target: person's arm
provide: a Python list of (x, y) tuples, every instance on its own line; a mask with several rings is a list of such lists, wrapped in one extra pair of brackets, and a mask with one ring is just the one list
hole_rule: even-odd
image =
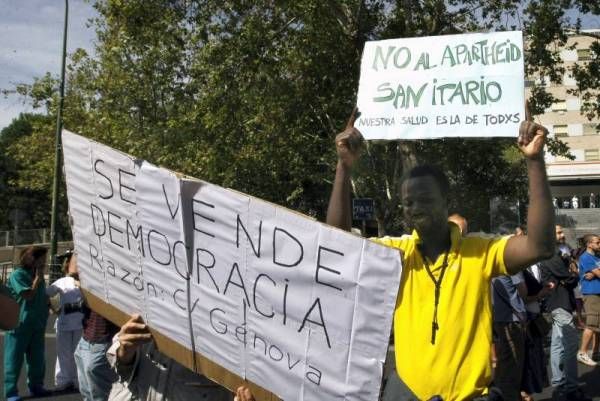
[(537, 294), (529, 296), (529, 295), (525, 298), (527, 303), (541, 300), (547, 296), (554, 290), (555, 284), (554, 284), (550, 282), (546, 282), (543, 287)]
[(56, 280), (55, 282), (46, 287), (46, 294), (48, 297), (52, 297), (60, 293), (62, 294), (63, 292), (57, 285)]
[(39, 269), (35, 271), (34, 277), (31, 286), (27, 289), (20, 292), (21, 297), (26, 300), (28, 301), (34, 298), (36, 294), (38, 288), (40, 284), (43, 280), (43, 269)]
[(544, 285), (547, 285), (551, 283), (557, 284), (555, 279), (548, 268), (548, 267), (543, 264), (539, 264), (540, 276), (541, 283)]
[(526, 285), (523, 281), (516, 284), (517, 293), (523, 300), (527, 300), (528, 298), (528, 290)]
[(574, 289), (578, 286), (580, 281), (579, 276), (571, 273), (570, 275), (560, 281), (563, 286), (568, 289)]
[(514, 236), (509, 239), (504, 251), (504, 260), (508, 274), (513, 274), (541, 260), (548, 259), (553, 255), (555, 244), (555, 230), (554, 215), (543, 155), (544, 144), (547, 133), (547, 129), (527, 119), (527, 121), (523, 121), (520, 127), (518, 144), (521, 151), (526, 158), (529, 183), (528, 234), (523, 236)]
[(357, 111), (355, 107), (344, 131), (338, 134), (335, 139), (336, 148), (338, 159), (335, 178), (331, 195), (327, 211), (326, 223), (350, 232), (352, 220), (350, 199), (351, 189), (351, 169), (355, 162), (359, 157), (363, 142), (362, 136), (358, 130), (353, 127)]

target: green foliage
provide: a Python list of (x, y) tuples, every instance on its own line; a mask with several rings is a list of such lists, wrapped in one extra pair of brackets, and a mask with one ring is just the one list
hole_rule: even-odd
[[(99, 0), (94, 3), (99, 16), (91, 22), (97, 32), (97, 45), (93, 57), (80, 49), (70, 55), (64, 115), (64, 127), (157, 164), (323, 218), (335, 164), (333, 138), (345, 122), (353, 106), (358, 85), (361, 50), (366, 40), (446, 34), (493, 29), (523, 28), (531, 44), (527, 54), (528, 72), (558, 79), (564, 73), (556, 63), (558, 54), (551, 44), (565, 42), (565, 6), (597, 13), (596, 1), (529, 1), (524, 8), (521, 1), (435, 0), (340, 0), (329, 2), (314, 0), (249, 2), (237, 0), (214, 1), (202, 0)], [(371, 143), (354, 181), (356, 195), (376, 198), (380, 231), (397, 232), (402, 230), (399, 205), (399, 176), (417, 162), (433, 161), (447, 169), (453, 185), (452, 209), (466, 215), (475, 229), (486, 228), (487, 199), (498, 194), (526, 198), (525, 169), (513, 142), (502, 140), (441, 140), (429, 141)], [(8, 151), (0, 159), (0, 166), (7, 166), (0, 185), (15, 190), (50, 192), (53, 130), (57, 101), (57, 80), (48, 75), (15, 88), (48, 116), (46, 120), (30, 121), (28, 130), (17, 127), (26, 123), (16, 119), (10, 130), (27, 134), (4, 133)], [(583, 91), (600, 85), (591, 70), (575, 71)], [(539, 112), (553, 100), (537, 86), (532, 107)], [(598, 99), (590, 98), (589, 113), (598, 113)], [(551, 149), (564, 154), (568, 150), (557, 141)]]
[[(51, 187), (53, 170), (54, 128), (54, 121), (49, 115), (33, 114), (22, 114), (0, 132), (0, 148), (5, 150), (0, 158), (0, 202), (2, 209), (0, 216), (0, 227), (7, 229), (12, 228), (12, 223), (8, 220), (12, 210), (21, 210), (25, 217), (20, 228), (36, 228), (49, 227), (51, 198)], [(61, 210), (64, 216), (66, 209), (66, 202), (63, 195), (60, 200)]]

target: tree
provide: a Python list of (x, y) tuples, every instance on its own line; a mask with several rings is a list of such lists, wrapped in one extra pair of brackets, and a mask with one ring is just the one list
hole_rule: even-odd
[[(0, 178), (0, 201), (2, 205), (2, 212), (0, 216), (0, 227), (7, 229), (13, 228), (9, 217), (14, 210), (20, 210), (25, 218), (20, 223), (20, 228), (40, 228), (47, 227), (49, 223), (49, 218), (52, 169), (52, 158), (54, 145), (53, 122), (50, 117), (38, 114), (22, 114), (0, 132), (0, 148), (5, 150), (0, 158), (1, 171)], [(62, 212), (66, 212), (66, 201), (63, 195), (60, 203)]]
[[(366, 40), (434, 35), (494, 29), (523, 28), (529, 45), (526, 57), (528, 73), (557, 79), (563, 76), (553, 44), (562, 42), (569, 30), (579, 28), (577, 21), (570, 21), (567, 12), (571, 8), (598, 14), (598, 5), (592, 0), (567, 0), (482, 2), (478, 0), (362, 0), (266, 2), (187, 0), (99, 0), (94, 3), (99, 15), (92, 23), (98, 35), (95, 57), (80, 50), (70, 56), (65, 117), (65, 127), (157, 164), (323, 218), (335, 162), (333, 139), (354, 106), (362, 47)], [(526, 198), (525, 169), (511, 140), (441, 140), (427, 141), (371, 143), (354, 182), (356, 195), (375, 197), (380, 233), (401, 231), (398, 178), (407, 168), (418, 162), (435, 161), (448, 171), (456, 198), (451, 200), (452, 209), (466, 214), (475, 229), (488, 229), (487, 201), (498, 193), (522, 199)], [(19, 87), (52, 116), (56, 102), (52, 77), (43, 77), (32, 85)], [(573, 72), (581, 80), (579, 90), (592, 92), (599, 84), (593, 61)], [(532, 88), (537, 100), (531, 105), (538, 112), (553, 102), (542, 86)], [(552, 142), (551, 151), (565, 154), (568, 150), (559, 142)], [(590, 107), (586, 112), (599, 112), (593, 105), (600, 103), (590, 95)], [(599, 49), (593, 47), (596, 61)]]

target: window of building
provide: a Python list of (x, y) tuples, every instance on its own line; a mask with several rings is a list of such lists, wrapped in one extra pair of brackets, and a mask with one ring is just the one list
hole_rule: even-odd
[(583, 124), (583, 135), (596, 135), (600, 134), (600, 130), (597, 128), (598, 126), (597, 124), (589, 123), (585, 124)]
[(552, 104), (552, 111), (563, 112), (567, 111), (567, 104), (566, 100), (562, 99), (560, 99), (558, 100)]
[(566, 73), (564, 74), (563, 79), (563, 85), (566, 86), (577, 86), (577, 82), (571, 74), (572, 73)]
[(577, 49), (577, 57), (578, 61), (589, 61), (591, 58), (591, 52), (589, 48), (587, 49)]
[(600, 154), (599, 149), (585, 149), (584, 153), (584, 157), (585, 161), (596, 161), (600, 160)]
[(568, 135), (568, 125), (554, 125), (553, 128), (554, 136), (557, 137), (567, 137)]
[(525, 87), (530, 87), (534, 86), (535, 82), (535, 80), (529, 79), (525, 79), (524, 84)]

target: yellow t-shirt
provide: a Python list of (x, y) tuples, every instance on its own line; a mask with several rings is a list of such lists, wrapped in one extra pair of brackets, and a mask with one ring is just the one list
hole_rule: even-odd
[[(380, 243), (403, 250), (403, 265), (401, 285), (394, 316), (394, 329), (396, 368), (401, 379), (415, 394), (420, 400), (426, 400), (435, 395), (441, 395), (445, 401), (463, 400), (485, 394), (491, 378), (490, 353), (492, 330), (492, 311), (490, 295), (490, 281), (492, 277), (507, 274), (503, 256), (508, 237), (502, 238), (462, 237), (456, 224), (451, 224), (451, 249), (448, 255), (447, 268), (442, 281), (437, 315), (439, 328), (436, 334), (435, 344), (431, 343), (435, 285), (425, 269), (423, 260), (417, 246), (420, 241), (417, 232), (397, 238), (384, 237), (376, 240)], [(438, 280), (444, 258), (443, 253), (434, 263), (428, 262), (433, 274)]]

